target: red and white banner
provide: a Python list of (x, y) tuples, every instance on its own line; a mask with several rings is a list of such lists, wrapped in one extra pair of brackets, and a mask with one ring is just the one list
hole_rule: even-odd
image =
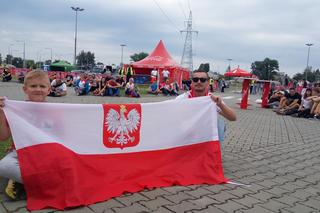
[(217, 129), (217, 117), (216, 106), (209, 97), (201, 97), (187, 100), (140, 104), (69, 104), (24, 102), (7, 100), (5, 110), (17, 151), (23, 180), (27, 193), (27, 206), (29, 210), (36, 210), (49, 207), (58, 209), (91, 204), (118, 196), (125, 192), (135, 192), (148, 188), (160, 187), (176, 185), (206, 184), (217, 184), (226, 182), (223, 172)]

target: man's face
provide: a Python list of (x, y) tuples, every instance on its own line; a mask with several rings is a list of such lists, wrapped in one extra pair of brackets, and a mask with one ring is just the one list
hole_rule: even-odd
[(26, 94), (27, 98), (29, 101), (38, 102), (44, 102), (46, 98), (47, 94), (48, 96), (50, 89), (49, 81), (48, 83), (47, 80), (43, 78), (36, 78), (32, 79), (29, 79), (27, 83), (23, 87), (24, 93)]
[(295, 94), (295, 90), (291, 89), (289, 91), (290, 95), (294, 96), (293, 95)]
[[(192, 79), (193, 79), (191, 84), (191, 88), (193, 88), (195, 92), (199, 93), (204, 92), (208, 89), (209, 85), (209, 81), (208, 81), (206, 73), (200, 72), (198, 73), (193, 73), (193, 75)], [(196, 82), (193, 80), (197, 80)], [(205, 82), (202, 82), (203, 81)]]

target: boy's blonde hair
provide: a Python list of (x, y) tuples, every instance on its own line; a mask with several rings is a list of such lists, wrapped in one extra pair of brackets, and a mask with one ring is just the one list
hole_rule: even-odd
[(45, 71), (39, 70), (33, 70), (29, 72), (28, 72), (25, 77), (24, 80), (24, 85), (27, 85), (28, 83), (31, 79), (40, 78), (45, 80), (48, 85), (50, 85), (50, 81), (48, 75)]

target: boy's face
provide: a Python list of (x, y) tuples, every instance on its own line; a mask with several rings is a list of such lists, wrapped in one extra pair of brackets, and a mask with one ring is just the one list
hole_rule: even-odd
[(35, 102), (43, 102), (46, 100), (46, 96), (49, 94), (50, 90), (50, 86), (46, 79), (44, 78), (32, 78), (34, 79), (29, 79), (23, 87), (24, 92), (26, 95), (27, 96), (27, 100)]

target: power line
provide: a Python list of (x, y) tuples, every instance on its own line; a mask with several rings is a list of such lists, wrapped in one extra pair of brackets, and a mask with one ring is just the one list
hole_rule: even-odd
[(188, 5), (189, 11), (191, 11), (191, 7), (190, 4), (191, 6), (190, 0), (188, 0)]
[(186, 20), (187, 18), (186, 14), (182, 6), (182, 4), (180, 0), (178, 0), (178, 4)]
[(157, 0), (153, 0), (158, 7), (160, 9), (163, 14), (168, 20), (172, 25), (173, 27), (179, 31), (181, 31), (179, 29), (168, 16), (156, 1)]

